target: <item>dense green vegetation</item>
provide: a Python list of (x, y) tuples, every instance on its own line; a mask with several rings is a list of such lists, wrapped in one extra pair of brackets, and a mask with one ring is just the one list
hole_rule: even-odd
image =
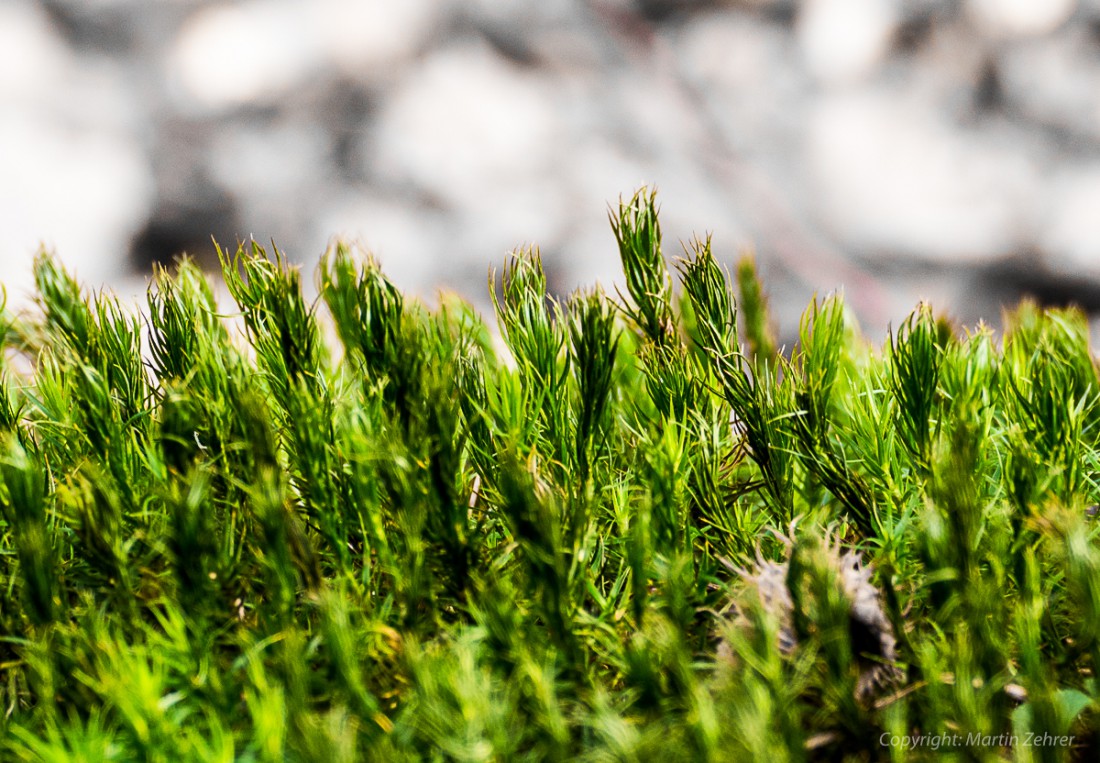
[[(1024, 305), (1008, 317), (1003, 340), (982, 326), (964, 333), (920, 306), (877, 352), (861, 336), (838, 295), (807, 309), (797, 347), (779, 352), (751, 260), (741, 261), (731, 281), (703, 239), (667, 269), (653, 195), (642, 190), (611, 213), (625, 274), (625, 293), (579, 292), (563, 302), (549, 296), (537, 252), (516, 252), (494, 284), (495, 328), (457, 300), (432, 312), (398, 292), (375, 263), (338, 244), (321, 261), (317, 304), (304, 300), (298, 271), (257, 247), (223, 255), (223, 271), (236, 306), (217, 305), (205, 276), (191, 263), (156, 275), (140, 315), (105, 294), (88, 294), (47, 254), (35, 261), (39, 310), (30, 318), (4, 313), (5, 368), (0, 393), (0, 759), (53, 761), (672, 760), (1087, 759), (1096, 754), (1100, 611), (1098, 379), (1082, 314)], [(859, 614), (850, 577), (863, 560), (863, 592), (880, 623)], [(866, 629), (897, 639), (894, 655), (876, 651)]]

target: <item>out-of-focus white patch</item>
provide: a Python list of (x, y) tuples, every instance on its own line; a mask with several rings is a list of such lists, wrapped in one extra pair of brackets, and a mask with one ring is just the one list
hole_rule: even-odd
[(391, 74), (391, 64), (415, 53), (433, 27), (437, 8), (430, 0), (316, 0), (307, 3), (294, 0), (249, 0), (245, 2), (202, 8), (185, 22), (170, 56), (169, 71), (185, 97), (202, 109), (219, 110), (250, 103), (271, 101), (292, 88), (306, 87), (320, 75), (330, 79), (333, 72), (365, 81), (378, 74)]
[(72, 131), (43, 116), (23, 113), (0, 116), (0, 146), (20, 146), (18, 151), (0, 151), (0, 239), (0, 261), (4, 266), (3, 281), (26, 289), (30, 283), (30, 261), (38, 241), (57, 251), (65, 262), (76, 264), (82, 277), (90, 286), (117, 274), (132, 231), (139, 226), (148, 209), (152, 181), (142, 153), (122, 137), (101, 133)]
[(414, 189), (438, 206), (444, 231), (428, 261), (434, 283), (449, 282), (480, 296), (484, 273), (461, 268), (461, 263), (500, 263), (507, 251), (529, 243), (551, 248), (560, 242), (561, 231), (569, 224), (569, 205), (560, 185), (564, 167), (559, 166), (564, 126), (555, 107), (557, 103), (547, 80), (519, 68), (481, 44), (462, 44), (437, 52), (423, 61), (380, 109), (376, 130), (363, 151), (364, 171), (399, 187)]
[(48, 87), (63, 74), (69, 63), (69, 54), (53, 32), (44, 11), (36, 4), (21, 2), (0, 3), (0, 98), (4, 99), (4, 111), (9, 111), (13, 99), (36, 99), (50, 92)]
[(286, 0), (252, 0), (248, 2), (203, 8), (188, 19), (178, 37), (170, 58), (170, 69), (187, 95), (204, 108), (220, 109), (275, 97), (286, 89), (304, 82), (319, 66), (321, 57), (316, 35), (310, 34), (308, 5)]
[(738, 151), (748, 151), (758, 155), (766, 153), (766, 147), (778, 138), (787, 136), (802, 125), (798, 105), (804, 100), (808, 83), (794, 41), (783, 26), (742, 13), (727, 10), (691, 16), (678, 31), (674, 40), (676, 57), (685, 75), (691, 79), (700, 93), (735, 129), (727, 130)]
[(1045, 212), (1045, 224), (1039, 235), (1039, 247), (1047, 253), (1049, 265), (1055, 270), (1083, 275), (1092, 278), (1100, 276), (1100, 166), (1092, 164), (1061, 173), (1047, 184), (1049, 190)]
[(975, 21), (986, 34), (1003, 37), (1016, 37), (1040, 35), (1052, 32), (1068, 20), (1077, 7), (1077, 0), (968, 0), (967, 9)]
[(894, 94), (861, 94), (829, 97), (820, 104), (810, 123), (808, 152), (823, 222), (847, 245), (885, 256), (910, 256), (955, 263), (989, 261), (1010, 252), (1030, 235), (1029, 221), (1020, 218), (1019, 210), (1029, 208), (1036, 179), (1034, 168), (1022, 152), (1009, 153), (992, 144), (992, 133), (961, 133), (921, 105)]
[(629, 198), (632, 191), (652, 181), (650, 170), (624, 147), (607, 138), (598, 136), (588, 136), (576, 142), (573, 147), (574, 159), (569, 167), (569, 186), (576, 199), (574, 206), (588, 218), (601, 224), (608, 240), (611, 241), (611, 232), (607, 224), (608, 205), (616, 206), (619, 197)]
[(898, 22), (898, 7), (890, 0), (808, 0), (802, 6), (797, 25), (797, 34), (809, 70), (820, 79), (833, 82), (855, 80), (868, 75), (883, 58), (889, 47)]
[(392, 65), (415, 54), (433, 29), (439, 13), (439, 4), (428, 0), (320, 0), (309, 4), (318, 21), (318, 32), (322, 40), (325, 54), (344, 75), (355, 79), (368, 80), (391, 73)]
[(1008, 101), (1014, 109), (1040, 124), (1053, 125), (1087, 136), (1094, 140), (1100, 139), (1100, 61), (1095, 52), (1096, 44), (1087, 30), (1073, 28), (1052, 36), (1021, 41), (1005, 46), (998, 58), (1000, 80)]
[[(274, 124), (230, 125), (214, 137), (210, 153), (206, 158), (207, 172), (220, 186), (231, 191), (236, 198), (238, 219), (246, 222), (249, 231), (261, 244), (273, 241), (280, 247), (303, 243), (303, 233), (313, 222), (312, 215), (321, 195), (329, 189), (327, 167), (331, 148), (329, 135), (312, 122), (281, 121)], [(324, 238), (313, 249), (290, 252), (291, 256), (299, 258), (316, 258), (323, 250)]]
[(411, 181), (438, 197), (458, 206), (471, 194), (483, 194), (534, 174), (553, 171), (551, 160), (560, 126), (549, 91), (541, 78), (516, 68), (482, 44), (463, 44), (437, 52), (425, 60), (382, 108), (373, 140), (365, 159), (367, 172), (381, 172), (394, 179)]
[(328, 148), (327, 136), (317, 126), (309, 124), (285, 124), (232, 126), (215, 137), (207, 163), (210, 174), (226, 188), (238, 187), (263, 197), (277, 196), (282, 197), (299, 195), (300, 189), (293, 188), (321, 163)]
[[(564, 269), (560, 262), (555, 261), (563, 230), (568, 227), (570, 210), (565, 200), (560, 176), (535, 176), (494, 190), (484, 195), (473, 195), (453, 211), (455, 226), (446, 246), (468, 263), (482, 263), (477, 269), (500, 265), (508, 251), (536, 245), (544, 252), (547, 268), (559, 275)], [(479, 292), (484, 273), (471, 274), (455, 262), (447, 262), (444, 267), (452, 274), (448, 278), (457, 284), (468, 284)]]
[(413, 292), (422, 297), (431, 297), (434, 289), (444, 285), (439, 272), (439, 263), (448, 257), (445, 223), (439, 213), (428, 213), (412, 204), (375, 193), (366, 192), (359, 194), (349, 194), (333, 200), (323, 207), (311, 232), (311, 239), (320, 245), (317, 251), (323, 251), (325, 242), (333, 236), (356, 242), (377, 257), (387, 275), (399, 288)]
[(14, 2), (0, 6), (0, 181), (0, 276), (13, 306), (25, 306), (33, 284), (31, 264), (41, 244), (52, 250), (92, 288), (119, 275), (131, 235), (149, 211), (153, 180), (139, 141), (140, 119), (113, 63), (106, 60), (77, 60), (55, 37), (44, 14), (33, 4)]

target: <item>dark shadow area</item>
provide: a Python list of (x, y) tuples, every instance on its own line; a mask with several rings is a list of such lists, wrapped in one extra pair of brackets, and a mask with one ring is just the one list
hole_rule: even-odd
[(158, 205), (145, 225), (132, 240), (130, 251), (130, 266), (138, 272), (149, 272), (154, 264), (168, 266), (184, 252), (206, 269), (218, 268), (218, 261), (214, 241), (225, 247), (234, 247), (241, 235), (232, 201), (227, 195), (208, 198), (203, 206)]

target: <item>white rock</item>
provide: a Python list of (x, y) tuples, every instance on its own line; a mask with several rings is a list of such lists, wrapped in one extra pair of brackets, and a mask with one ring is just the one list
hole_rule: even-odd
[(571, 142), (571, 161), (563, 168), (566, 192), (573, 215), (560, 250), (569, 280), (567, 287), (592, 286), (598, 282), (608, 290), (616, 283), (623, 283), (618, 253), (608, 219), (609, 210), (617, 207), (619, 196), (629, 199), (633, 190), (654, 181), (651, 170), (637, 155), (609, 137), (591, 134)]
[(4, 281), (18, 289), (30, 286), (30, 262), (39, 242), (56, 251), (63, 261), (75, 267), (88, 285), (96, 285), (118, 274), (131, 236), (147, 213), (152, 190), (148, 167), (141, 152), (128, 140), (110, 134), (69, 130), (42, 114), (0, 114), (0, 146), (18, 146), (20, 151), (0, 151), (0, 237), (0, 263), (4, 268)]
[(409, 201), (384, 195), (375, 191), (361, 191), (336, 197), (324, 205), (308, 235), (319, 251), (323, 251), (326, 242), (332, 236), (359, 243), (365, 250), (374, 254), (380, 262), (386, 275), (399, 287), (426, 298), (433, 296), (434, 289), (442, 286), (438, 264), (448, 253), (446, 245), (446, 217), (440, 213), (422, 208)]
[(835, 96), (824, 99), (810, 122), (808, 153), (822, 221), (845, 244), (871, 255), (913, 257), (933, 261), (961, 263), (985, 262), (1009, 253), (1031, 234), (1027, 211), (1032, 207), (1031, 189), (1036, 186), (1036, 169), (1018, 147), (988, 131), (965, 132), (930, 113), (925, 104), (908, 102), (903, 96), (885, 93)]
[(967, 0), (967, 10), (984, 33), (996, 37), (1018, 37), (1042, 35), (1054, 31), (1071, 17), (1077, 6), (1077, 0)]
[(406, 198), (389, 198), (372, 191), (336, 200), (322, 212), (313, 239), (321, 241), (334, 234), (360, 242), (378, 256), (386, 273), (396, 284), (428, 299), (440, 288), (455, 289), (482, 307), (488, 306), (487, 278), (490, 267), (499, 269), (509, 251), (537, 245), (547, 258), (548, 269), (564, 272), (561, 262), (553, 259), (560, 254), (559, 243), (565, 210), (554, 181), (531, 180), (503, 187), (487, 195), (471, 197), (468, 204), (445, 210), (435, 209)]
[(1037, 243), (1047, 256), (1048, 265), (1054, 270), (1092, 278), (1100, 278), (1100, 164), (1092, 163), (1057, 172), (1046, 184), (1044, 218)]
[(784, 26), (741, 13), (723, 11), (694, 15), (676, 30), (671, 40), (681, 70), (708, 96), (716, 90), (766, 99), (768, 107), (776, 100), (801, 95), (804, 89), (804, 78), (798, 70), (796, 47)]
[(537, 173), (551, 172), (552, 150), (560, 132), (551, 92), (540, 77), (515, 67), (482, 44), (461, 44), (433, 53), (402, 83), (380, 112), (375, 133), (366, 149), (364, 168), (402, 182), (410, 182), (452, 205), (461, 206), (471, 194), (486, 194)]
[(233, 187), (263, 196), (283, 197), (298, 194), (292, 186), (303, 178), (307, 177), (323, 163), (328, 144), (325, 136), (312, 125), (284, 122), (269, 125), (259, 124), (235, 125), (218, 133), (213, 139), (210, 155), (206, 158), (209, 175), (226, 187)]
[(566, 185), (575, 215), (561, 250), (568, 278), (567, 287), (590, 286), (599, 281), (607, 290), (623, 284), (618, 249), (608, 218), (608, 212), (617, 213), (620, 198), (628, 201), (634, 191), (644, 185), (657, 190), (665, 258), (671, 266), (696, 236), (702, 239), (713, 232), (715, 251), (721, 256), (731, 256), (743, 241), (738, 211), (729, 204), (728, 197), (710, 178), (670, 156), (646, 156), (630, 150), (607, 137), (589, 136), (572, 144), (573, 159), (566, 170)]
[[(527, 246), (538, 246), (545, 250), (556, 249), (569, 222), (569, 211), (561, 186), (561, 178), (553, 175), (533, 175), (516, 181), (510, 185), (494, 187), (481, 194), (472, 195), (454, 209), (454, 227), (448, 238), (447, 252), (454, 258), (443, 264), (443, 268), (458, 272), (468, 265), (479, 272), (491, 265), (498, 265), (506, 252)], [(481, 279), (479, 273), (475, 283), (479, 288)]]
[(434, 29), (439, 20), (441, 4), (427, 0), (314, 0), (309, 4), (318, 21), (317, 31), (327, 60), (339, 73), (351, 78), (370, 81), (391, 77), (396, 64), (405, 62), (416, 53)]
[(183, 91), (182, 95), (195, 101), (200, 108), (223, 109), (251, 102), (277, 98), (284, 91), (303, 82), (320, 67), (321, 52), (313, 35), (308, 34), (308, 13), (303, 5), (285, 0), (251, 0), (241, 3), (206, 7), (198, 11), (186, 22), (177, 39), (169, 58), (170, 74)]
[(797, 34), (808, 68), (816, 77), (829, 82), (851, 81), (867, 77), (884, 58), (898, 24), (898, 6), (891, 0), (807, 0), (802, 5), (797, 24)]
[(67, 72), (70, 65), (70, 54), (56, 36), (45, 13), (37, 3), (21, 2), (17, 1), (0, 4), (0, 95), (7, 107), (3, 110), (8, 111), (13, 103), (40, 99), (49, 95), (51, 87)]
[[(702, 108), (676, 109), (707, 121), (708, 148), (687, 159), (686, 164), (694, 167), (719, 160), (735, 163), (741, 169), (751, 166), (783, 186), (788, 197), (800, 195), (787, 176), (793, 164), (790, 159), (800, 145), (806, 122), (806, 106), (813, 83), (801, 64), (797, 44), (784, 26), (742, 13), (721, 11), (693, 16), (670, 40), (682, 75), (702, 100)], [(699, 162), (699, 153), (707, 157), (706, 162)]]
[[(328, 155), (331, 149), (327, 134), (312, 124), (283, 120), (274, 124), (231, 125), (215, 134), (209, 154), (203, 157), (209, 177), (232, 194), (236, 202), (238, 218), (248, 226), (248, 232), (261, 242), (275, 241), (278, 246), (298, 247), (304, 244), (303, 233), (311, 224), (319, 202), (332, 180)], [(293, 256), (313, 258), (321, 254), (323, 239), (312, 249), (292, 252)]]
[(1013, 108), (1018, 109), (1027, 117), (1043, 124), (1062, 127), (1095, 140), (1100, 139), (1100, 62), (1096, 55), (1096, 45), (1085, 29), (1068, 29), (1056, 36), (1024, 41), (1006, 47), (999, 56), (999, 69), (1005, 97)]
[(132, 94), (127, 94), (118, 64), (75, 56), (57, 40), (39, 8), (23, 3), (0, 5), (0, 98), (6, 106), (0, 110), (0, 250), (0, 277), (15, 305), (24, 303), (32, 286), (31, 261), (40, 244), (52, 249), (93, 288), (118, 276), (123, 266), (129, 240), (148, 212), (153, 184), (140, 139), (142, 124)]
[(573, 159), (567, 167), (570, 192), (574, 198), (573, 207), (579, 210), (589, 210), (591, 214), (582, 215), (606, 222), (608, 205), (615, 206), (620, 196), (629, 199), (633, 190), (653, 181), (652, 174), (641, 158), (622, 145), (605, 136), (591, 135), (578, 140), (572, 145)]
[(307, 87), (318, 78), (339, 74), (365, 79), (380, 75), (389, 76), (394, 62), (415, 53), (436, 20), (436, 6), (428, 0), (403, 0), (399, 3), (382, 0), (316, 0), (306, 4), (293, 0), (249, 0), (245, 2), (204, 7), (188, 19), (176, 40), (169, 57), (169, 76), (185, 103), (191, 101), (196, 108), (218, 111), (250, 103), (274, 101), (292, 88)]

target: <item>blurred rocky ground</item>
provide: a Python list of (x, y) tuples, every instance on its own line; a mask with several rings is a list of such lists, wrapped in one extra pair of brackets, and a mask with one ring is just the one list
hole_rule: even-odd
[(0, 19), (0, 275), (17, 297), (28, 288), (30, 256), (42, 241), (91, 284), (112, 283), (124, 293), (139, 292), (150, 264), (186, 251), (211, 265), (212, 239), (274, 241), (291, 259), (312, 266), (333, 234), (356, 238), (377, 254), (397, 284), (427, 296), (447, 286), (485, 305), (487, 271), (519, 244), (538, 244), (555, 291), (618, 278), (617, 254), (607, 221), (607, 204), (647, 182), (659, 188), (668, 256), (680, 254), (678, 241), (713, 232), (715, 251), (730, 264), (745, 246), (755, 247), (786, 338), (811, 295), (841, 287), (870, 329), (895, 324), (923, 297), (965, 322), (999, 321), (1000, 305), (1030, 293), (1050, 305), (1072, 301), (1100, 313), (1100, 0), (713, 0), (244, 0), (1, 0)]

